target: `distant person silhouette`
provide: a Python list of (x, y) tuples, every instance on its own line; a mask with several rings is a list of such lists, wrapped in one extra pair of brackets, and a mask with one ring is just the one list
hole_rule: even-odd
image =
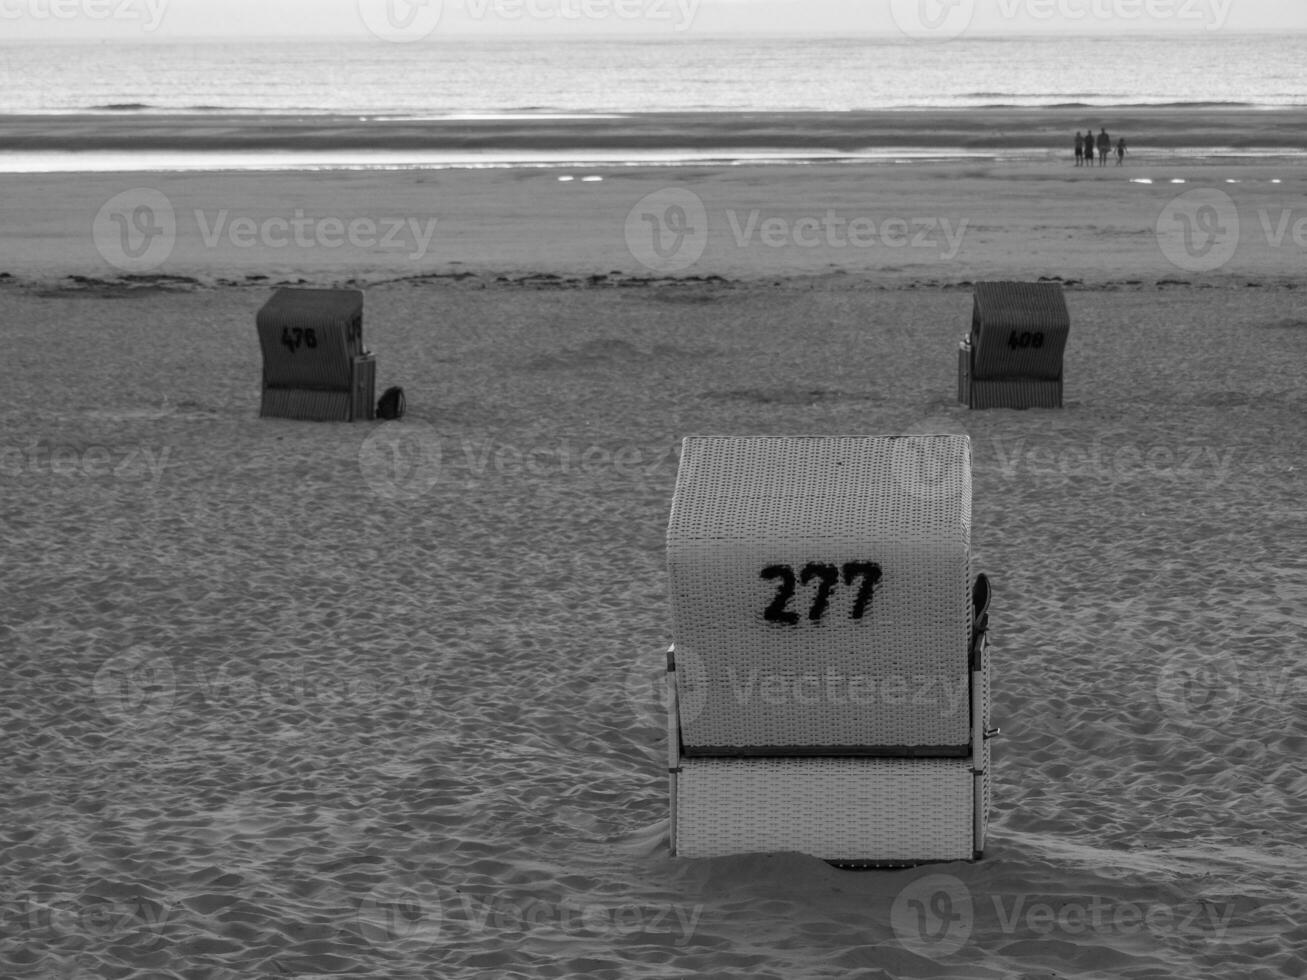
[(1086, 130), (1084, 141), (1084, 147), (1086, 166), (1092, 166), (1094, 161), (1094, 137), (1092, 127)]
[(1117, 166), (1122, 166), (1124, 157), (1126, 154), (1126, 144), (1124, 138), (1120, 138), (1117, 143), (1116, 150), (1117, 162)]
[(1111, 140), (1104, 127), (1102, 128), (1097, 138), (1097, 147), (1099, 155), (1099, 166), (1106, 166), (1107, 157), (1111, 151)]
[(1075, 137), (1075, 152), (1076, 166), (1079, 167), (1083, 165), (1085, 146), (1085, 139), (1078, 130)]

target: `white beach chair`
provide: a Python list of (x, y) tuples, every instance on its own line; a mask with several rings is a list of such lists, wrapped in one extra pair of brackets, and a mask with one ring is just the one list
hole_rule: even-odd
[(264, 359), (260, 416), (323, 421), (371, 420), (374, 416), (375, 357), (364, 350), (362, 334), (363, 293), (353, 290), (281, 288), (260, 309), (255, 320)]
[(966, 436), (888, 436), (880, 437), (688, 438), (684, 441), (667, 537), (674, 642), (668, 656), (668, 734), (673, 853), (683, 857), (711, 857), (746, 852), (801, 851), (841, 865), (897, 865), (978, 858), (983, 848), (988, 813), (988, 680), (984, 636), (972, 633), (970, 446)]
[(972, 329), (959, 346), (958, 381), (958, 400), (974, 409), (1001, 408), (1062, 407), (1063, 386), (1063, 356), (1071, 323), (1060, 282), (984, 282), (975, 284)]

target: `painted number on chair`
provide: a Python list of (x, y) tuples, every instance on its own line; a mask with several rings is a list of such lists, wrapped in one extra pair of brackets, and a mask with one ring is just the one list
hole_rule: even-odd
[(296, 328), (284, 327), (280, 342), (292, 353), (303, 347), (316, 349), (317, 343), (316, 331), (312, 328)]
[(763, 619), (767, 622), (790, 626), (800, 623), (800, 613), (791, 607), (800, 591), (808, 604), (805, 617), (808, 622), (820, 625), (836, 599), (840, 608), (845, 608), (849, 619), (861, 620), (870, 610), (875, 588), (881, 579), (882, 569), (876, 562), (852, 561), (839, 566), (817, 562), (808, 563), (796, 574), (793, 566), (782, 564), (768, 565), (761, 570), (760, 579), (777, 582), (776, 593), (763, 612)]
[(1018, 333), (1014, 328), (1009, 336), (1008, 346), (1012, 350), (1032, 348), (1039, 349), (1043, 346), (1044, 339), (1044, 332), (1024, 332)]

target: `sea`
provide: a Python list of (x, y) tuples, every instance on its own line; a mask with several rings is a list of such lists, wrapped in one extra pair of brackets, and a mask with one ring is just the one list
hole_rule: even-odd
[[(901, 35), (857, 37), (445, 38), (408, 45), (373, 39), (48, 42), (0, 42), (0, 115), (89, 114), (110, 121), (125, 115), (188, 113), (345, 116), (435, 119), (617, 115), (670, 112), (825, 111), (1015, 107), (1232, 106), (1264, 111), (1307, 106), (1307, 33), (1249, 35), (1202, 32), (1166, 35), (971, 37), (936, 43)], [(0, 151), (0, 170), (21, 169), (21, 153)]]

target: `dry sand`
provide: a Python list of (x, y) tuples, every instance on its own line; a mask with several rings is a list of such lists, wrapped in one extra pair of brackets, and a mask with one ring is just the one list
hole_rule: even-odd
[[(0, 397), (5, 566), (3, 631), (0, 974), (28, 977), (269, 977), (1211, 978), (1307, 976), (1304, 675), (1303, 439), (1307, 304), (1294, 245), (1240, 252), (1216, 273), (1176, 268), (1157, 243), (1160, 185), (1130, 185), (1108, 171), (734, 168), (625, 174), (588, 186), (539, 173), (203, 177), (2, 178), (7, 235), (0, 298), (9, 373)], [(656, 684), (669, 628), (662, 540), (682, 435), (935, 431), (968, 432), (975, 456), (975, 566), (994, 578), (995, 807), (984, 861), (888, 872), (843, 872), (797, 854), (682, 862), (668, 856), (664, 732)], [(424, 261), (336, 250), (200, 249), (183, 233), (174, 256), (136, 281), (105, 265), (87, 230), (104, 200), (145, 182), (189, 207), (401, 216), (423, 199), (456, 230)], [(253, 316), (280, 278), (366, 286), (365, 339), (378, 355), (379, 385), (403, 384), (411, 412), (401, 424), (314, 424), (257, 418), (259, 363)], [(633, 202), (667, 186), (696, 188), (718, 222), (724, 208), (771, 208), (795, 219), (830, 207), (973, 217), (978, 230), (956, 261), (890, 257), (888, 249), (737, 248), (716, 223), (700, 263), (665, 276), (638, 265), (622, 235)], [(970, 279), (1042, 274), (1075, 280), (1063, 410), (969, 412), (955, 403), (955, 346), (970, 320)], [(1301, 200), (1302, 172), (1193, 167), (1192, 180), (1228, 177), (1242, 219)]]

